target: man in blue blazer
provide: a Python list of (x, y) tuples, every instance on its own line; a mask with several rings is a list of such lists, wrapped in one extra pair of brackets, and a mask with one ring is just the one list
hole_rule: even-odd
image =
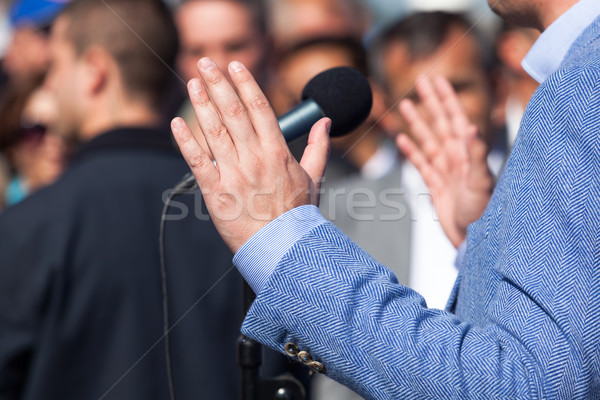
[[(394, 276), (321, 217), (314, 205), (328, 150), (327, 132), (331, 122), (326, 118), (314, 124), (304, 156), (299, 165), (289, 154), (269, 105), (245, 67), (236, 62), (229, 64), (229, 74), (237, 93), (210, 59), (199, 60), (200, 79), (189, 81), (190, 95), (208, 147), (204, 150), (179, 118), (171, 126), (184, 155), (202, 189), (217, 229), (235, 254), (234, 262), (258, 294), (242, 328), (244, 333), (345, 384), (366, 398), (384, 399), (497, 398), (565, 399), (600, 398), (600, 163), (600, 4), (595, 0), (490, 0), (493, 10), (510, 21), (545, 31), (524, 62), (525, 70), (542, 83), (527, 108), (513, 152), (483, 215), (468, 228), (466, 253), (455, 288), (446, 311), (427, 309), (419, 294), (398, 284)], [(418, 86), (435, 124), (430, 129), (407, 101), (400, 108), (424, 148), (422, 153), (403, 136), (398, 143), (417, 164), (439, 199), (448, 199), (443, 226), (453, 241), (463, 239), (467, 220), (478, 217), (488, 189), (478, 185), (476, 162), (480, 149), (446, 82), (437, 80), (434, 87), (425, 80)], [(442, 161), (434, 143), (453, 144)], [(442, 135), (435, 140), (432, 129)]]

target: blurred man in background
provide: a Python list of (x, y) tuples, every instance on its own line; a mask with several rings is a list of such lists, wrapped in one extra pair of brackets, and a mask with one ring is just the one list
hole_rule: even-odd
[[(407, 284), (410, 217), (407, 212), (407, 207), (399, 191), (400, 179), (397, 166), (398, 154), (395, 147), (383, 132), (386, 128), (386, 104), (383, 94), (376, 84), (372, 84), (374, 103), (371, 113), (364, 123), (348, 135), (331, 139), (332, 149), (322, 187), (321, 208), (323, 214), (370, 253), (394, 270), (401, 282)], [(277, 69), (282, 99), (289, 99), (281, 102), (287, 109), (298, 103), (304, 86), (316, 74), (328, 69), (341, 66), (353, 67), (368, 76), (366, 52), (361, 43), (352, 37), (320, 37), (298, 43), (280, 55)], [(353, 169), (343, 174), (336, 170), (341, 168), (339, 164), (350, 164)], [(377, 199), (372, 207), (364, 206), (373, 196)], [(392, 235), (377, 235), (388, 226)], [(387, 198), (387, 205), (381, 203), (382, 190)], [(392, 188), (398, 189), (394, 194)]]
[[(175, 18), (181, 42), (181, 46), (177, 61), (178, 69), (181, 75), (182, 80), (186, 82), (197, 75), (197, 61), (204, 56), (210, 56), (224, 71), (229, 62), (236, 60), (244, 63), (262, 84), (266, 84), (269, 48), (264, 14), (261, 8), (250, 2), (242, 0), (185, 0), (177, 8), (175, 12)], [(189, 100), (186, 96), (182, 105), (177, 114), (186, 120), (193, 129), (197, 129), (197, 123)]]
[[(173, 145), (170, 133), (159, 126), (159, 107), (175, 60), (178, 44), (176, 29), (168, 9), (160, 0), (80, 0), (68, 5), (53, 27), (51, 38), (51, 67), (45, 84), (56, 99), (60, 117), (55, 128), (62, 136), (81, 144), (63, 178), (6, 211), (0, 220), (0, 399), (167, 399), (172, 392), (183, 398), (235, 398), (238, 394), (235, 346), (241, 315), (240, 280), (230, 273), (231, 257), (209, 220), (202, 220), (201, 205), (181, 198), (177, 212), (186, 204), (189, 218), (171, 214), (165, 231), (166, 281), (161, 281), (158, 241), (164, 195), (189, 170)], [(163, 331), (170, 326), (170, 364), (165, 352)], [(163, 316), (163, 282), (168, 292), (167, 314)]]
[[(415, 85), (425, 75), (432, 77), (438, 75), (446, 77), (453, 86), (469, 120), (476, 124), (484, 138), (491, 136), (491, 112), (493, 93), (489, 73), (492, 63), (481, 38), (472, 29), (472, 23), (458, 14), (443, 12), (420, 12), (400, 20), (380, 32), (370, 49), (373, 71), (381, 86), (387, 90), (390, 108), (394, 114), (401, 99), (408, 98), (415, 102), (422, 112), (423, 106), (419, 101)], [(428, 189), (414, 166), (405, 160), (401, 166), (401, 184), (410, 207), (412, 221), (411, 228), (409, 286), (423, 295), (429, 307), (444, 308), (458, 272), (454, 265), (456, 257), (456, 248), (448, 239), (438, 221)], [(408, 131), (399, 118), (396, 132)]]
[(238, 0), (184, 0), (177, 9), (175, 16), (181, 42), (180, 52), (178, 58), (178, 67), (185, 81), (197, 76), (197, 61), (204, 56), (210, 56), (222, 68), (226, 69), (227, 64), (233, 60), (239, 60), (250, 69), (253, 74), (260, 76), (264, 71), (267, 51), (266, 28), (262, 9), (248, 1)]
[(283, 48), (291, 46), (295, 43), (308, 40), (317, 37), (333, 36), (342, 37), (350, 36), (359, 39), (365, 34), (370, 27), (371, 21), (369, 9), (360, 2), (355, 0), (268, 0), (269, 8), (269, 25), (272, 31), (272, 36), (277, 48)]
[[(286, 48), (280, 49), (276, 58), (274, 79), (278, 83), (270, 94), (273, 101), (276, 114), (282, 115), (300, 102), (303, 89), (310, 80), (318, 74), (328, 69), (342, 66), (353, 67), (368, 77), (366, 53), (362, 43), (353, 36), (321, 36), (303, 40), (301, 40)], [(385, 100), (381, 91), (376, 85), (372, 84), (374, 106), (370, 116), (364, 123), (350, 134), (332, 139), (332, 152), (325, 179), (328, 184), (352, 174), (359, 173), (370, 179), (375, 179), (388, 173), (396, 158), (395, 150), (391, 153), (384, 150), (378, 155), (384, 137), (381, 133), (380, 117), (385, 111)], [(306, 146), (306, 136), (291, 142), (290, 147), (295, 155), (300, 156)]]

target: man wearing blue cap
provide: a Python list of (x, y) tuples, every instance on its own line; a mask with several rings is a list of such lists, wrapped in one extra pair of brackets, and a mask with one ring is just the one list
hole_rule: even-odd
[(50, 27), (54, 19), (69, 0), (21, 0), (15, 2), (11, 7), (9, 14), (11, 24), (13, 28), (13, 36), (10, 44), (7, 49), (2, 62), (4, 71), (10, 78), (18, 80), (26, 79), (45, 72), (49, 58), (49, 47), (48, 43)]

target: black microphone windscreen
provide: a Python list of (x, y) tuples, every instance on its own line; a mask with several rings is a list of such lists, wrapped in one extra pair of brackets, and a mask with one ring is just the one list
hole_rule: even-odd
[(338, 136), (346, 134), (355, 129), (368, 117), (372, 106), (372, 93), (368, 80), (358, 71), (349, 67), (337, 67), (325, 71), (317, 75), (307, 83), (301, 96), (303, 100), (309, 98), (315, 101), (332, 121), (330, 136)]

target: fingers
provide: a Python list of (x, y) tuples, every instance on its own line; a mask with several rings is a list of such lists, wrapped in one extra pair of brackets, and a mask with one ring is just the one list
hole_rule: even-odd
[(239, 96), (245, 107), (254, 128), (255, 133), (257, 137), (268, 142), (273, 142), (281, 144), (286, 144), (282, 134), (276, 117), (266, 97), (255, 80), (247, 69), (239, 62), (233, 61), (229, 66), (229, 70), (230, 76), (237, 89)]
[(320, 186), (326, 168), (330, 147), (329, 133), (331, 126), (331, 120), (328, 118), (323, 118), (313, 125), (308, 138), (308, 144), (303, 154), (300, 164), (302, 167), (308, 174), (318, 189)]
[(174, 118), (171, 123), (171, 130), (183, 156), (195, 177), (200, 187), (204, 190), (210, 189), (218, 182), (219, 174), (217, 169), (209, 156), (203, 149), (194, 137), (191, 131), (183, 119), (179, 118)]
[(442, 142), (448, 139), (451, 134), (451, 124), (441, 98), (436, 87), (435, 89), (428, 77), (422, 77), (417, 81), (416, 88), (420, 98), (429, 118), (438, 140)]
[[(227, 129), (231, 136), (232, 141), (238, 153), (247, 151), (256, 144), (256, 136), (251, 122), (247, 113), (246, 108), (240, 99), (234, 88), (224, 74), (218, 69), (213, 61), (207, 58), (202, 58), (198, 63), (198, 69), (206, 87), (209, 95), (220, 117), (223, 124)], [(236, 63), (241, 69), (242, 67), (240, 63)], [(230, 76), (232, 76), (232, 69), (230, 68)]]
[(195, 119), (191, 121), (184, 121), (187, 125), (191, 132), (194, 138), (198, 143), (202, 149), (208, 156), (212, 161), (214, 158), (209, 147), (197, 121)]
[[(442, 163), (443, 159), (438, 158), (442, 151), (440, 142), (438, 140), (428, 124), (422, 118), (412, 102), (409, 100), (404, 100), (400, 103), (399, 108), (400, 112), (407, 125), (413, 139), (414, 139), (424, 155), (429, 160), (438, 160), (435, 162)], [(444, 164), (439, 166), (443, 168)]]
[[(209, 94), (206, 88), (199, 79), (195, 78), (188, 83), (188, 91), (200, 129), (212, 154), (218, 165), (223, 166), (227, 164), (236, 163), (238, 159), (236, 150), (231, 137), (227, 129), (221, 120), (218, 112), (211, 101)], [(215, 65), (214, 69), (218, 69)]]
[[(277, 119), (266, 97), (248, 70), (240, 63), (236, 61), (231, 62), (228, 68), (231, 83), (210, 58), (202, 58), (197, 65), (206, 92), (196, 92), (197, 101), (195, 107), (201, 128), (207, 139), (208, 144), (218, 163), (218, 153), (224, 157), (229, 152), (230, 159), (226, 161), (234, 163), (247, 154), (252, 154), (258, 146), (258, 142), (285, 144)], [(229, 136), (229, 141), (224, 137)], [(229, 135), (223, 135), (227, 131)]]
[(435, 78), (435, 87), (448, 116), (450, 117), (452, 127), (451, 131), (454, 135), (462, 137), (472, 131), (469, 129), (472, 124), (470, 123), (462, 106), (452, 86), (448, 80), (441, 76)]
[(407, 158), (417, 169), (421, 175), (425, 183), (430, 189), (433, 192), (437, 190), (443, 186), (443, 181), (441, 177), (432, 166), (426, 156), (414, 142), (406, 134), (402, 133), (397, 136), (396, 141), (399, 148)]

